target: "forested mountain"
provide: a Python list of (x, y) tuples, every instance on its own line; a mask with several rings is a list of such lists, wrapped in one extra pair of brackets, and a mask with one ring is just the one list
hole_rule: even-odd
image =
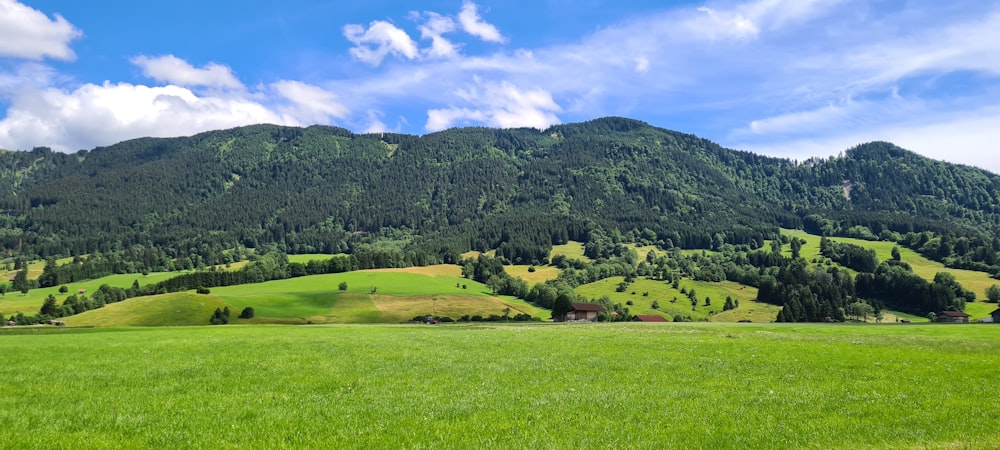
[(892, 233), (899, 242), (911, 231), (911, 245), (943, 260), (984, 269), (996, 267), (1000, 232), (1000, 177), (979, 169), (933, 161), (887, 143), (863, 144), (835, 158), (797, 162), (726, 149), (696, 136), (660, 129), (628, 118), (605, 118), (583, 123), (554, 126), (546, 130), (465, 128), (418, 136), (385, 133), (360, 135), (332, 127), (297, 128), (259, 125), (168, 139), (143, 138), (69, 155), (38, 148), (30, 152), (0, 152), (0, 248), (9, 255), (43, 257), (122, 252), (149, 258), (174, 258), (196, 254), (209, 265), (226, 249), (274, 244), (287, 252), (351, 252), (360, 245), (389, 246), (413, 263), (454, 262), (461, 251), (495, 249), (511, 261), (543, 260), (550, 245), (571, 240), (588, 241), (595, 230), (615, 241), (642, 240), (665, 247), (710, 248), (726, 243), (759, 246), (783, 227), (802, 228), (824, 234), (875, 238)]

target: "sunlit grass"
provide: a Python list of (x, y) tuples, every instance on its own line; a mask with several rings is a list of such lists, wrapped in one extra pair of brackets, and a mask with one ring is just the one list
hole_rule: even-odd
[(5, 407), (0, 410), (0, 441), (15, 447), (78, 448), (661, 448), (998, 448), (995, 417), (1000, 417), (1000, 403), (993, 401), (1000, 325), (888, 325), (666, 324), (510, 325), (494, 324), (483, 326), (352, 326), (248, 327), (232, 326), (187, 328), (68, 330), (0, 330)]
[(550, 259), (558, 255), (562, 255), (570, 259), (575, 259), (587, 262), (591, 259), (585, 256), (584, 255), (584, 244), (576, 241), (570, 241), (565, 244), (553, 246), (552, 250), (550, 252)]
[(533, 266), (521, 265), (504, 266), (505, 271), (513, 278), (520, 278), (526, 282), (529, 287), (539, 283), (543, 283), (547, 281), (557, 279), (560, 271), (557, 267), (549, 266), (537, 266), (533, 272), (528, 269)]

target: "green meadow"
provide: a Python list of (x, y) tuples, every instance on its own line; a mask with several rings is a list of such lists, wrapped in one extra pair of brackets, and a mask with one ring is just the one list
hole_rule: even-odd
[(1000, 326), (963, 325), (616, 324), (281, 326), (250, 326), (70, 329), (40, 328), (0, 329), (0, 379), (4, 379), (5, 407), (0, 410), (0, 443), (17, 448), (763, 448), (997, 448), (996, 418), (1000, 416), (1000, 402), (994, 402)]

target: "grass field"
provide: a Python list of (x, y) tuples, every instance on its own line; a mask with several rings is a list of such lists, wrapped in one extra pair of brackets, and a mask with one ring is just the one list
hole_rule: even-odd
[[(938, 272), (948, 272), (954, 275), (957, 281), (964, 287), (977, 294), (977, 304), (968, 305), (966, 311), (973, 320), (980, 320), (996, 307), (991, 308), (983, 302), (986, 288), (994, 284), (1000, 284), (1000, 280), (991, 279), (987, 273), (967, 270), (946, 268), (942, 263), (929, 260), (918, 253), (899, 245), (901, 260), (911, 265), (915, 274), (931, 282)], [(820, 236), (812, 235), (800, 230), (791, 230), (783, 229), (782, 233), (791, 237), (796, 237), (806, 241), (800, 252), (805, 259), (810, 261), (814, 258), (822, 258), (819, 251)], [(891, 242), (862, 240), (836, 237), (830, 241), (849, 243), (875, 250), (877, 258), (881, 261), (891, 259), (891, 250), (898, 245)], [(785, 245), (783, 251), (787, 256), (791, 254), (790, 246)]]
[(526, 282), (529, 287), (533, 286), (538, 283), (543, 283), (549, 280), (555, 280), (561, 271), (556, 267), (550, 266), (540, 266), (536, 267), (534, 272), (529, 272), (529, 265), (512, 265), (504, 267), (505, 271), (512, 277), (516, 278), (520, 278)]
[(550, 252), (550, 259), (557, 255), (563, 255), (570, 259), (577, 259), (582, 261), (589, 262), (590, 258), (584, 256), (584, 244), (576, 241), (569, 241), (568, 243), (554, 246)]
[(1000, 448), (996, 425), (1000, 402), (993, 402), (1000, 325), (893, 325), (624, 324), (544, 325), (415, 326), (194, 327), (137, 329), (40, 329), (0, 330), (5, 407), (0, 410), (0, 442), (20, 448), (796, 448)]
[[(575, 292), (586, 297), (596, 299), (606, 295), (614, 302), (627, 306), (632, 314), (652, 314), (671, 318), (678, 313), (689, 316), (695, 321), (706, 320), (736, 322), (744, 319), (756, 322), (771, 322), (775, 320), (780, 308), (776, 306), (754, 302), (757, 295), (757, 289), (732, 282), (709, 283), (685, 279), (680, 282), (678, 290), (674, 290), (669, 283), (641, 278), (630, 284), (626, 292), (616, 292), (616, 287), (625, 279), (621, 277), (612, 277), (577, 287)], [(698, 300), (697, 306), (692, 310), (689, 298), (679, 292), (680, 287), (686, 290), (695, 289)], [(740, 308), (733, 310), (722, 312), (727, 295), (740, 301)], [(655, 310), (651, 307), (653, 300), (659, 303), (659, 310)], [(712, 304), (706, 307), (704, 303), (705, 297), (711, 298)], [(633, 306), (626, 305), (627, 301), (633, 301)], [(676, 297), (676, 304), (670, 301)]]
[[(173, 293), (160, 295), (139, 297), (124, 302), (114, 303), (104, 307), (61, 319), (69, 326), (175, 326), (201, 324), (208, 325), (209, 320), (216, 308), (223, 308), (227, 305), (215, 297), (190, 293)], [(235, 311), (230, 313), (234, 319), (241, 311)]]
[[(296, 278), (251, 285), (242, 285), (213, 289), (212, 293), (238, 310), (250, 305), (261, 318), (296, 319), (313, 323), (372, 322), (395, 323), (406, 321), (420, 314), (436, 314), (457, 319), (463, 315), (501, 315), (504, 308), (511, 307), (512, 313), (523, 312), (536, 316), (541, 315), (541, 311), (522, 302), (518, 304), (490, 295), (488, 287), (461, 277), (458, 266), (432, 266), (417, 268), (372, 270)], [(348, 283), (348, 290), (341, 294), (337, 288), (342, 281)], [(345, 294), (349, 296), (348, 304), (340, 304), (339, 297)]]

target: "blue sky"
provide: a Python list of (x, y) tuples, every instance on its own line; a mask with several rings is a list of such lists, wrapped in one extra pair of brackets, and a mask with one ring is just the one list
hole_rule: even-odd
[(1000, 171), (1000, 3), (989, 0), (869, 0), (617, 1), (592, 0), (365, 2), (285, 0), (134, 2), (108, 1), (0, 0), (0, 148), (22, 149), (45, 145), (64, 152), (91, 148), (141, 136), (177, 136), (253, 123), (330, 124), (360, 132), (391, 131), (420, 134), (458, 126), (537, 127), (611, 115), (633, 117), (657, 126), (696, 134), (729, 147), (796, 159), (834, 155), (864, 141), (887, 140), (930, 157)]

